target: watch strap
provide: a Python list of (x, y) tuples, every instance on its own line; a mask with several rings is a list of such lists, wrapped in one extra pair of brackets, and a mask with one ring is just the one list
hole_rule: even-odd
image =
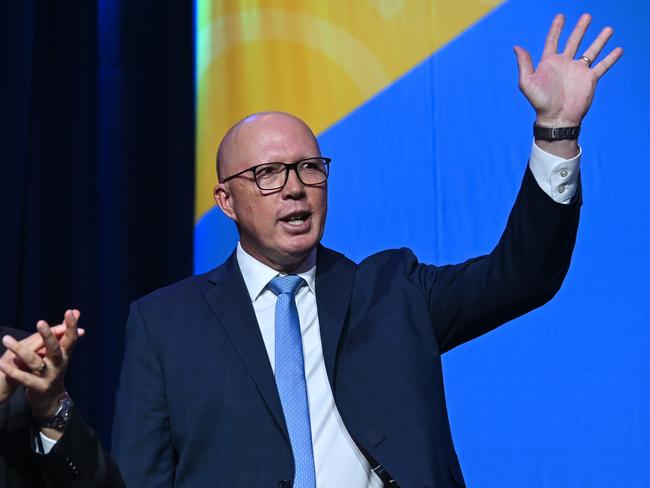
[(546, 127), (534, 124), (533, 129), (534, 137), (537, 139), (550, 141), (567, 140), (576, 140), (580, 132), (581, 125), (570, 127)]

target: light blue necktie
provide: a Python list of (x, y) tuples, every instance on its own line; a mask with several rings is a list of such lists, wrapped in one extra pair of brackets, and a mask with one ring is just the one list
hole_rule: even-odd
[(301, 333), (298, 313), (295, 301), (295, 294), (304, 282), (298, 275), (277, 276), (266, 285), (277, 297), (275, 312), (275, 377), (289, 435), (295, 464), (295, 472), (293, 488), (315, 488), (316, 486), (308, 400), (305, 376)]

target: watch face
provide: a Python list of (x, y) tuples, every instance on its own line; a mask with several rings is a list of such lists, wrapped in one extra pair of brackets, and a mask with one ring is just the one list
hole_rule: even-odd
[(73, 404), (72, 400), (66, 392), (64, 397), (59, 401), (59, 405), (55, 414), (53, 417), (41, 418), (35, 420), (40, 428), (51, 428), (63, 433), (65, 429), (70, 417)]

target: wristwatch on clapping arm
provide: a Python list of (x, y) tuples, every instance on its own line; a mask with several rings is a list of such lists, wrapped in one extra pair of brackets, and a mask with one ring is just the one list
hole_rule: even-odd
[(50, 428), (62, 433), (64, 432), (70, 418), (73, 406), (73, 401), (66, 391), (64, 395), (59, 401), (58, 407), (54, 415), (50, 417), (35, 417), (36, 424), (41, 430), (45, 428)]

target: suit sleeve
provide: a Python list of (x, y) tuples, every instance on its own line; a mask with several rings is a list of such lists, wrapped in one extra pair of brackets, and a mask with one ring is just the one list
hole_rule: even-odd
[(565, 205), (553, 201), (536, 183), (531, 171), (527, 168), (521, 187), (504, 231), (497, 245), (490, 254), (469, 260), (461, 264), (438, 267), (418, 264), (411, 252), (405, 250), (407, 276), (421, 291), (427, 299), (436, 336), (442, 353), (476, 337), (545, 303), (552, 298), (559, 289), (567, 272), (575, 243), (581, 202), (581, 190), (580, 185), (572, 203)]
[(132, 305), (126, 329), (125, 352), (116, 400), (116, 406), (113, 424), (113, 441), (112, 450), (127, 487), (168, 488), (173, 485), (174, 469), (172, 439), (166, 399), (162, 366), (153, 346), (143, 317), (137, 302)]
[(123, 488), (125, 485), (115, 464), (102, 447), (100, 442), (95, 433), (86, 425), (75, 407), (72, 412), (69, 422), (63, 435), (47, 455), (36, 455), (35, 457), (40, 464), (43, 476), (47, 479), (47, 488)]

